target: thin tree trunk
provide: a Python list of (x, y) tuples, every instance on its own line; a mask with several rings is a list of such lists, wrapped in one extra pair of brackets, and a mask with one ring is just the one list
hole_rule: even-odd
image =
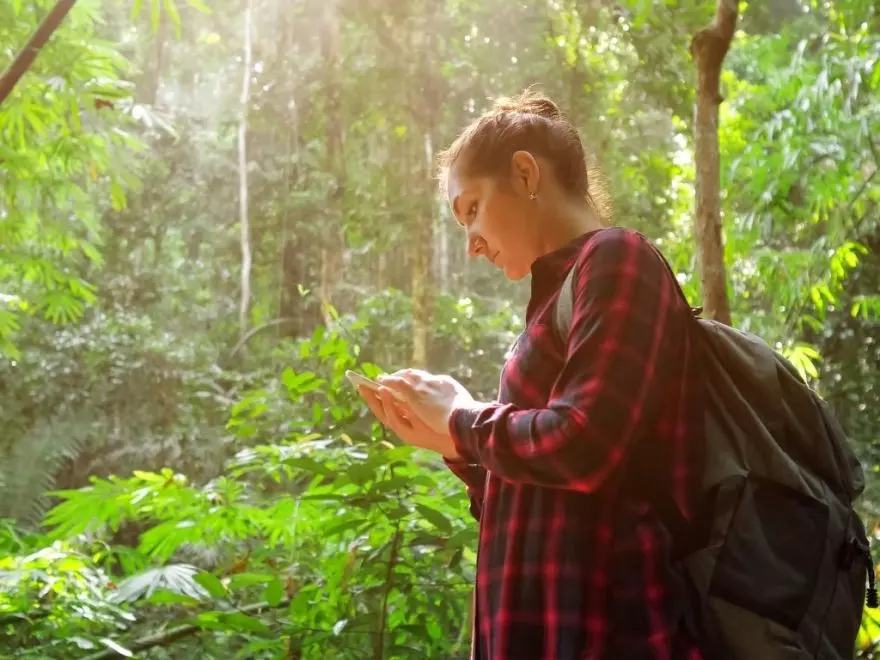
[(448, 294), (450, 290), (450, 222), (447, 217), (436, 208), (435, 221), (435, 235), (434, 240), (437, 258), (436, 261), (436, 277), (440, 293)]
[(374, 660), (384, 660), (385, 654), (385, 639), (387, 631), (388, 601), (393, 588), (394, 569), (399, 559), (399, 550), (403, 535), (402, 529), (398, 528), (395, 532), (391, 545), (382, 594), (382, 601), (374, 644)]
[[(286, 196), (281, 219), (279, 250), (280, 279), (277, 318), (298, 317), (298, 323), (277, 326), (279, 336), (296, 336), (302, 326), (302, 317), (303, 299), (298, 289), (307, 278), (303, 276), (307, 266), (297, 248), (295, 234), (292, 229), (294, 223), (290, 215), (290, 202), (294, 190), (300, 183), (300, 116), (297, 100), (298, 89), (294, 88), (289, 93), (287, 125), (288, 129), (286, 133), (287, 143), (285, 165), (285, 176)], [(292, 12), (282, 3), (278, 8), (277, 21), (283, 21), (284, 27), (278, 53), (279, 65), (283, 67), (291, 65), (290, 58), (293, 27)]]
[(720, 94), (720, 77), (722, 65), (734, 35), (737, 19), (737, 0), (718, 0), (714, 22), (696, 34), (690, 44), (697, 69), (695, 124), (696, 204), (695, 230), (703, 298), (703, 306), (706, 316), (729, 325), (732, 321), (727, 293), (720, 209), (720, 174), (718, 132), (718, 107), (723, 99)]
[(43, 20), (28, 42), (0, 78), (0, 106), (2, 104), (20, 79), (30, 67), (41, 49), (59, 26), (77, 0), (60, 0)]
[(246, 0), (244, 19), (243, 78), (240, 102), (240, 118), (238, 130), (238, 149), (239, 189), (240, 238), (242, 258), (241, 277), (241, 294), (239, 316), (239, 337), (243, 339), (248, 329), (248, 315), (250, 303), (250, 280), (252, 261), (248, 207), (248, 181), (246, 145), (250, 81), (252, 72), (252, 57), (251, 28), (252, 0)]
[(148, 105), (153, 106), (157, 104), (159, 88), (161, 84), (161, 75), (164, 64), (168, 19), (163, 12), (159, 18), (159, 24), (155, 36), (155, 47), (153, 65), (152, 69), (148, 75), (146, 83), (146, 93), (145, 100)]
[(429, 130), (424, 136), (424, 156), (421, 181), (417, 182), (416, 188), (420, 193), (422, 213), (414, 219), (416, 224), (414, 234), (412, 270), (412, 309), (413, 349), (411, 361), (413, 368), (427, 368), (428, 344), (432, 313), (432, 304), (431, 261), (433, 242), (434, 210), (433, 179), (431, 175), (433, 163), (433, 144)]
[(342, 231), (342, 207), (345, 184), (342, 139), (343, 128), (340, 105), (341, 98), (339, 80), (340, 43), (339, 38), (339, 18), (336, 0), (324, 0), (325, 11), (322, 40), (322, 50), (326, 66), (327, 113), (326, 121), (327, 155), (326, 168), (335, 180), (335, 187), (330, 193), (328, 204), (328, 214), (321, 249), (321, 263), (319, 295), (322, 316), (326, 325), (331, 322), (328, 307), (332, 304), (331, 300), (342, 269), (342, 253), (344, 249), (344, 243)]

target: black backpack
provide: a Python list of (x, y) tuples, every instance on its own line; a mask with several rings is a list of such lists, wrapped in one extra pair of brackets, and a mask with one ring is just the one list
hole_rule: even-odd
[[(864, 490), (864, 472), (827, 403), (808, 387), (791, 363), (756, 336), (698, 316), (701, 310), (691, 310), (700, 340), (707, 397), (703, 513), (691, 523), (686, 522), (668, 495), (652, 496), (659, 517), (670, 531), (682, 579), (685, 623), (703, 648), (705, 660), (853, 660), (865, 599), (869, 607), (878, 607), (870, 548), (864, 526), (852, 505)], [(561, 287), (554, 316), (557, 336), (565, 344), (572, 321), (574, 267)], [(687, 300), (666, 260), (656, 249), (687, 307)]]

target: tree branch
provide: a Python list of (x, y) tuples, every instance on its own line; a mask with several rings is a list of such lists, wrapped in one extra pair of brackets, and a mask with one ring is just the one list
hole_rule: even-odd
[(233, 358), (244, 346), (252, 338), (259, 333), (269, 328), (289, 323), (295, 323), (296, 319), (292, 317), (284, 317), (269, 321), (248, 331), (243, 337), (241, 337), (230, 353), (229, 358)]
[[(184, 624), (159, 633), (155, 633), (141, 638), (126, 646), (129, 650), (136, 652), (159, 646), (166, 646), (203, 630), (200, 626), (193, 624)], [(265, 602), (252, 603), (236, 609), (236, 611), (247, 614), (253, 613), (266, 609), (276, 609), (284, 607), (290, 604), (291, 598), (281, 599), (278, 604), (273, 606)], [(109, 648), (88, 656), (83, 660), (103, 660), (121, 657), (117, 651)]]
[(61, 23), (77, 0), (59, 0), (55, 6), (41, 23), (28, 42), (0, 78), (0, 106), (3, 103), (19, 80), (30, 68), (38, 53)]
[(393, 587), (393, 571), (397, 562), (399, 549), (403, 534), (402, 530), (398, 527), (392, 541), (386, 574), (385, 583), (383, 588), (382, 605), (379, 614), (379, 621), (377, 627), (377, 635), (375, 641), (375, 647), (374, 660), (383, 660), (384, 656), (384, 643), (386, 630), (387, 612), (389, 597)]

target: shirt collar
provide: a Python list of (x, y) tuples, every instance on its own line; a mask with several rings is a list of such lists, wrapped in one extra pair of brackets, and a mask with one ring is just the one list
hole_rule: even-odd
[(577, 259), (583, 247), (598, 230), (591, 230), (571, 240), (559, 248), (536, 259), (531, 268), (531, 294), (526, 315), (527, 322), (542, 308), (551, 295), (557, 291), (568, 272)]
[(532, 264), (531, 270), (534, 292), (536, 282), (541, 289), (554, 284), (560, 283), (574, 263), (585, 244), (598, 230), (591, 230), (571, 240), (559, 248), (540, 257)]

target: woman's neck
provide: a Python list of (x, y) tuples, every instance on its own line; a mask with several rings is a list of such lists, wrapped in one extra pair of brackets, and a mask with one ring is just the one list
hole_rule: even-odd
[(562, 205), (553, 213), (542, 222), (542, 234), (539, 241), (541, 249), (539, 256), (555, 251), (581, 235), (590, 231), (601, 229), (604, 225), (592, 208), (584, 202), (580, 203), (574, 203), (570, 202)]

